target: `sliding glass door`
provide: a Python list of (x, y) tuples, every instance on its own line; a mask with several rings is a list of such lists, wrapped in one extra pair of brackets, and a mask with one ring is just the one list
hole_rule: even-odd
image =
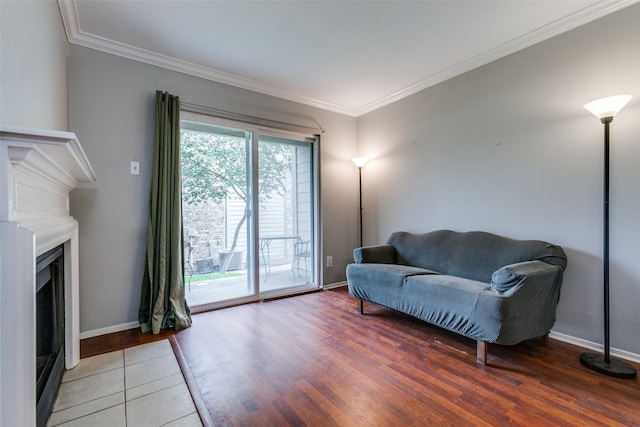
[(318, 282), (316, 254), (317, 230), (315, 161), (317, 157), (316, 138), (241, 125), (204, 116), (187, 113), (181, 123), (185, 281), (187, 300), (191, 307), (212, 308), (290, 293), (316, 287)]
[(313, 143), (265, 135), (260, 135), (258, 142), (258, 154), (259, 173), (258, 184), (259, 206), (258, 237), (260, 253), (259, 261), (261, 273), (261, 291), (265, 293), (286, 288), (305, 287), (313, 282), (315, 268), (314, 251), (313, 159)]

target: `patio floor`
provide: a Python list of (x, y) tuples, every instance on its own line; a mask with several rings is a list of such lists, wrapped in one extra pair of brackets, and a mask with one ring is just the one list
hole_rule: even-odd
[[(239, 270), (240, 276), (211, 280), (207, 280), (189, 283), (189, 278), (185, 277), (186, 298), (188, 303), (191, 307), (246, 296), (249, 294), (247, 282), (247, 270)], [(262, 292), (292, 287), (306, 284), (308, 280), (307, 274), (303, 273), (299, 273), (295, 275), (291, 269), (291, 263), (272, 266), (265, 282), (265, 271), (261, 270), (260, 278), (261, 282), (260, 286)]]

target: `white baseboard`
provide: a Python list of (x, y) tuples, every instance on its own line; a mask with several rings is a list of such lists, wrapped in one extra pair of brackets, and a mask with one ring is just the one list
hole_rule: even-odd
[[(549, 335), (550, 338), (557, 340), (602, 353), (605, 347), (601, 344), (557, 332), (552, 330)], [(638, 363), (640, 363), (640, 355), (628, 351), (612, 348), (610, 350), (611, 355), (619, 358)]]
[(347, 286), (347, 281), (341, 281), (343, 282), (338, 282), (330, 284), (325, 284), (322, 289), (325, 290), (333, 289), (344, 286)]
[(139, 321), (131, 322), (112, 326), (93, 330), (82, 332), (80, 334), (80, 340), (108, 334), (122, 331), (137, 328), (140, 326)]

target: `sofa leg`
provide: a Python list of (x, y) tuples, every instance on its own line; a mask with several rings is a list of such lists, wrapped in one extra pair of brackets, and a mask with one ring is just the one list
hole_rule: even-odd
[(482, 365), (486, 365), (487, 357), (487, 343), (483, 341), (477, 341), (477, 363), (481, 364)]
[(358, 310), (360, 314), (364, 314), (364, 304), (363, 300), (358, 300)]
[(540, 343), (542, 346), (546, 346), (548, 345), (548, 341), (549, 337), (548, 333), (540, 337)]

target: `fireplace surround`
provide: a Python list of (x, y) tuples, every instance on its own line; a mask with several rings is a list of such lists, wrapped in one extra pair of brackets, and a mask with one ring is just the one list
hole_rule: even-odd
[(69, 132), (28, 129), (2, 125), (0, 130), (0, 337), (2, 344), (0, 352), (0, 425), (29, 427), (43, 422), (36, 418), (37, 373), (36, 310), (38, 303), (36, 295), (37, 280), (36, 263), (39, 257), (58, 247), (64, 255), (58, 262), (60, 269), (55, 270), (63, 283), (59, 289), (57, 299), (64, 299), (64, 314), (60, 313), (63, 331), (56, 331), (64, 341), (63, 350), (64, 369), (72, 369), (79, 361), (79, 272), (78, 223), (69, 214), (69, 192), (81, 184), (95, 181), (95, 174), (75, 135)]

